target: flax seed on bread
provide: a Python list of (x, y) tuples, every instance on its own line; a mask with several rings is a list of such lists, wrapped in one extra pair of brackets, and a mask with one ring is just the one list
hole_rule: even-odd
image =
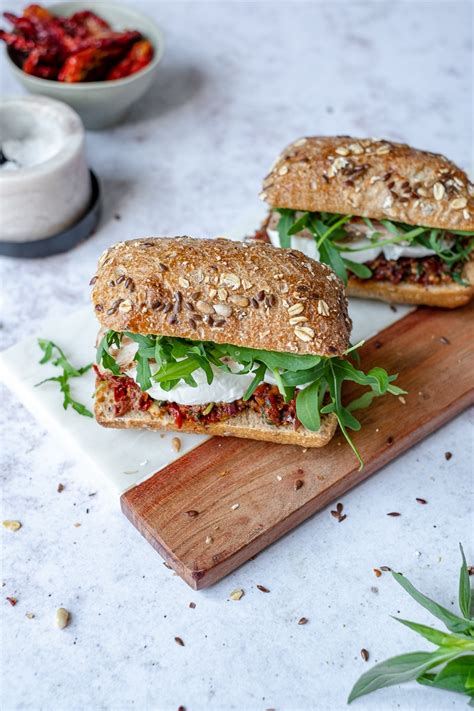
[(302, 138), (289, 145), (278, 158), (264, 182), (260, 197), (273, 208), (288, 208), (294, 210), (348, 214), (375, 219), (388, 219), (409, 224), (451, 230), (474, 231), (474, 186), (469, 180), (465, 172), (442, 155), (416, 149), (406, 145), (385, 140), (352, 138), (347, 136), (313, 137)]
[(301, 354), (341, 356), (348, 348), (351, 326), (342, 282), (329, 267), (308, 258), (297, 250), (278, 250), (267, 244), (234, 242), (224, 239), (195, 239), (187, 237), (161, 237), (139, 239), (115, 244), (100, 257), (97, 274), (93, 279), (92, 299), (98, 321), (108, 329), (226, 343), (245, 347)]

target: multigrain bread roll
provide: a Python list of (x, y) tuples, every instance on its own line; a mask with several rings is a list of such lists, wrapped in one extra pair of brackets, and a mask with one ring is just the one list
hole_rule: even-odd
[[(385, 140), (338, 137), (310, 137), (297, 140), (284, 150), (265, 179), (260, 197), (268, 203), (274, 215), (277, 210), (295, 213), (295, 220), (303, 214), (308, 213), (330, 226), (332, 216), (350, 216), (349, 220), (331, 235), (331, 244), (342, 248), (346, 240), (349, 251), (342, 256), (366, 265), (372, 276), (360, 269), (357, 274), (347, 267), (347, 294), (391, 301), (439, 306), (453, 308), (467, 303), (473, 294), (472, 239), (474, 232), (474, 187), (464, 171), (443, 156)], [(303, 237), (313, 240), (307, 229), (295, 235), (300, 239), (298, 246), (311, 256), (328, 260), (326, 256), (301, 246)], [(364, 251), (350, 251), (351, 243), (366, 239), (367, 261), (363, 261)], [(378, 243), (385, 242), (375, 258), (368, 239), (378, 233)], [(268, 230), (266, 237), (275, 244), (280, 244), (277, 231)], [(433, 229), (436, 234), (436, 249), (430, 242)], [(424, 228), (414, 235), (408, 226)], [(394, 242), (394, 234), (398, 228), (399, 240)]]

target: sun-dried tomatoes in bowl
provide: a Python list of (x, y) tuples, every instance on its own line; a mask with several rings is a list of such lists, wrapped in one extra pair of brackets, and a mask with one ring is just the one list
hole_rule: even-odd
[(98, 129), (116, 122), (121, 119), (129, 107), (147, 91), (153, 80), (164, 49), (163, 32), (152, 20), (124, 6), (105, 2), (84, 4), (77, 2), (65, 2), (48, 6), (28, 5), (20, 17), (7, 12), (3, 16), (11, 24), (13, 31), (0, 30), (0, 38), (6, 42), (9, 64), (15, 75), (29, 91), (50, 96), (70, 104), (81, 116), (87, 128)]

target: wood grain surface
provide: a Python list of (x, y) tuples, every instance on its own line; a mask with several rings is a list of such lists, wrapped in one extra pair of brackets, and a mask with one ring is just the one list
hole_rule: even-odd
[[(398, 321), (365, 344), (360, 352), (364, 370), (378, 364), (399, 375), (398, 384), (409, 392), (404, 398), (386, 396), (376, 400), (370, 408), (359, 412), (362, 428), (353, 438), (366, 463), (360, 472), (356, 459), (339, 432), (323, 449), (311, 449), (231, 438), (212, 438), (121, 496), (121, 505), (124, 513), (171, 567), (194, 589), (205, 588), (220, 579), (320, 509), (346, 492), (474, 402), (474, 306), (470, 305), (454, 312), (421, 308)], [(346, 397), (359, 392), (357, 388), (346, 387)]]

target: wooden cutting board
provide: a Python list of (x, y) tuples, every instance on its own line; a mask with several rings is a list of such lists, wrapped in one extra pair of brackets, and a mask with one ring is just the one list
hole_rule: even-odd
[[(375, 400), (371, 407), (358, 413), (363, 428), (353, 438), (366, 464), (362, 471), (340, 433), (323, 449), (310, 449), (232, 438), (212, 438), (121, 496), (122, 511), (176, 572), (195, 590), (207, 587), (229, 573), (327, 504), (335, 500), (474, 402), (474, 304), (456, 311), (448, 311), (420, 308), (383, 331), (364, 345), (361, 355), (364, 371), (377, 364), (400, 376), (397, 383), (409, 393), (403, 398), (387, 396)], [(346, 397), (354, 396), (359, 389), (346, 387)]]

